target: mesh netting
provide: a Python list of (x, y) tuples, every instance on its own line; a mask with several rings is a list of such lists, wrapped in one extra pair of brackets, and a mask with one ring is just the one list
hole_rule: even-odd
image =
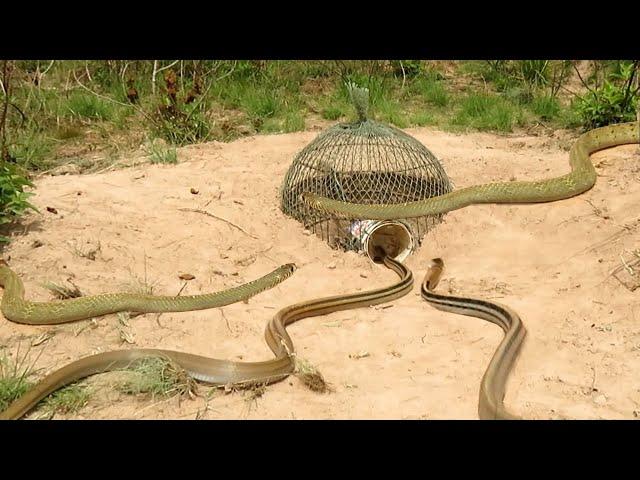
[[(362, 246), (357, 227), (358, 221), (341, 219), (308, 207), (301, 201), (301, 194), (306, 191), (341, 201), (369, 204), (390, 204), (421, 200), (429, 197), (441, 195), (452, 190), (451, 182), (436, 157), (420, 142), (397, 128), (367, 118), (368, 97), (366, 89), (350, 88), (359, 118), (357, 122), (338, 124), (324, 131), (296, 156), (285, 177), (281, 192), (281, 207), (283, 212), (295, 218), (324, 239), (332, 246), (352, 250), (359, 250)], [(441, 220), (442, 215), (401, 220), (410, 230), (418, 244), (428, 230)]]

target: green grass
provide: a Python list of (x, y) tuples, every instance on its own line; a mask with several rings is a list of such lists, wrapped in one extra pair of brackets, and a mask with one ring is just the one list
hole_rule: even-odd
[(321, 114), (324, 119), (333, 121), (345, 116), (345, 108), (339, 105), (331, 105), (322, 109)]
[(156, 141), (152, 141), (148, 147), (148, 152), (149, 158), (151, 163), (156, 164), (175, 164), (178, 162), (177, 157), (177, 151), (175, 147), (169, 145), (163, 144), (163, 142)]
[(283, 124), (283, 132), (287, 133), (292, 132), (301, 131), (305, 129), (305, 119), (303, 114), (298, 110), (293, 109), (285, 114)]
[(431, 125), (435, 123), (436, 119), (431, 113), (427, 112), (420, 111), (412, 113), (409, 117), (409, 121), (412, 125), (421, 126)]
[(79, 411), (88, 403), (90, 396), (90, 391), (87, 386), (78, 383), (74, 383), (58, 390), (47, 397), (41, 403), (42, 407), (49, 417), (57, 413), (64, 414), (74, 413)]
[(559, 115), (561, 108), (557, 100), (553, 97), (543, 96), (543, 97), (535, 97), (531, 103), (531, 110), (543, 120), (550, 120), (557, 117)]
[(109, 121), (113, 119), (115, 115), (114, 109), (114, 104), (87, 92), (79, 91), (74, 91), (69, 97), (63, 107), (72, 118), (77, 118), (91, 120), (98, 120)]
[(55, 138), (62, 141), (67, 140), (78, 138), (83, 136), (83, 130), (75, 125), (68, 125), (64, 126), (60, 126), (55, 132)]
[[(86, 162), (101, 163), (89, 149), (80, 149), (84, 142), (103, 156), (109, 155), (109, 145), (118, 141), (118, 156), (144, 145), (144, 138), (164, 138), (170, 145), (178, 146), (211, 140), (227, 141), (247, 134), (294, 132), (305, 128), (305, 120), (316, 112), (328, 121), (352, 121), (356, 117), (344, 82), (351, 81), (370, 89), (370, 113), (373, 118), (404, 128), (414, 125), (432, 125), (442, 128), (465, 128), (503, 132), (541, 120), (570, 127), (585, 122), (584, 107), (580, 111), (562, 96), (561, 103), (553, 98), (559, 91), (566, 96), (566, 91), (552, 88), (553, 75), (563, 62), (555, 60), (461, 61), (456, 64), (403, 60), (404, 76), (399, 61), (184, 61), (172, 68), (177, 77), (177, 112), (171, 111), (164, 71), (157, 76), (154, 95), (151, 82), (153, 61), (56, 61), (38, 85), (30, 81), (39, 64), (40, 72), (51, 63), (43, 61), (16, 61), (11, 109), (8, 125), (10, 151), (20, 164), (34, 171), (51, 169), (74, 155), (87, 157)], [(176, 152), (166, 149), (151, 154), (154, 163), (176, 163)], [(195, 87), (195, 64), (202, 64), (201, 88), (192, 103), (186, 103), (187, 94)], [(130, 105), (127, 93), (134, 86), (138, 95), (135, 106)], [(74, 72), (87, 90), (74, 82)], [(171, 62), (165, 59), (159, 64), (166, 67)]]
[(273, 117), (277, 115), (283, 106), (280, 97), (272, 89), (264, 88), (258, 88), (254, 89), (248, 89), (245, 93), (240, 102), (240, 104), (244, 111), (249, 114), (249, 116), (255, 119), (264, 119)]
[(497, 95), (483, 94), (474, 94), (468, 95), (461, 100), (460, 108), (451, 120), (452, 125), (471, 127), (480, 130), (485, 130), (503, 132), (510, 132), (516, 124), (521, 123), (523, 115), (522, 109)]
[(119, 383), (116, 388), (123, 393), (131, 395), (145, 395), (166, 397), (176, 395), (187, 395), (194, 396), (196, 388), (196, 383), (183, 369), (164, 358), (156, 357), (150, 357), (134, 362), (125, 372), (126, 378)]
[(442, 107), (449, 105), (450, 101), (450, 95), (446, 89), (442, 81), (428, 77), (425, 77), (417, 81), (414, 90), (425, 102), (433, 106)]
[(23, 130), (18, 132), (10, 148), (10, 152), (13, 158), (15, 158), (18, 164), (23, 166), (29, 170), (36, 171), (50, 169), (55, 164), (52, 158), (52, 153), (54, 149), (55, 143), (45, 132), (34, 130)]
[(21, 359), (19, 352), (16, 355), (16, 362), (4, 354), (0, 358), (0, 411), (4, 410), (15, 400), (20, 397), (30, 389), (33, 383), (30, 379), (33, 373), (33, 367), (26, 363), (28, 351)]

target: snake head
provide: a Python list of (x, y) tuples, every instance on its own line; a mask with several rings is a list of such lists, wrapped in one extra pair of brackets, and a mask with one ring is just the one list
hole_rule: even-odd
[(444, 268), (444, 261), (440, 258), (433, 258), (428, 264), (427, 271), (424, 278), (423, 285), (427, 290), (434, 290), (438, 284), (442, 275)]
[(316, 198), (315, 200), (314, 198), (314, 194), (313, 194), (309, 192), (305, 192), (300, 195), (300, 199), (302, 203), (313, 209), (320, 209), (320, 207), (319, 203)]
[(297, 267), (294, 263), (287, 263), (280, 268), (282, 268), (282, 272), (280, 276), (281, 279), (284, 280), (288, 278), (296, 271)]

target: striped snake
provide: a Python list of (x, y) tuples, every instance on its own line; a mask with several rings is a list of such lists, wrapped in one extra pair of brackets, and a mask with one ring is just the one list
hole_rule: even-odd
[(412, 272), (402, 264), (381, 253), (381, 260), (385, 266), (395, 272), (401, 278), (398, 282), (388, 287), (358, 293), (327, 297), (294, 304), (281, 309), (267, 325), (265, 333), (265, 340), (275, 356), (275, 359), (259, 362), (240, 362), (215, 359), (197, 355), (169, 350), (153, 349), (136, 349), (106, 352), (82, 358), (46, 376), (30, 390), (16, 400), (4, 411), (0, 413), (0, 419), (17, 419), (22, 417), (42, 399), (56, 390), (64, 386), (93, 374), (125, 368), (136, 360), (152, 357), (160, 357), (173, 362), (184, 369), (195, 380), (214, 385), (241, 385), (268, 384), (282, 380), (295, 371), (295, 347), (286, 329), (288, 325), (301, 319), (349, 309), (374, 305), (390, 301), (406, 295), (413, 286)]
[(486, 370), (481, 382), (478, 409), (479, 419), (494, 419), (513, 420), (521, 418), (506, 410), (503, 403), (508, 376), (511, 371), (526, 335), (526, 331), (518, 315), (508, 307), (492, 302), (480, 299), (457, 297), (433, 293), (444, 270), (444, 262), (439, 258), (431, 260), (421, 287), (422, 297), (435, 308), (448, 312), (480, 318), (496, 324), (504, 330), (505, 334), (494, 354)]

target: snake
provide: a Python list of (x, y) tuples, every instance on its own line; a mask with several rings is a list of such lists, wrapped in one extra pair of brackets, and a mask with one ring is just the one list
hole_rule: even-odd
[(481, 299), (467, 298), (434, 293), (444, 270), (444, 262), (440, 257), (430, 260), (421, 288), (421, 297), (434, 307), (442, 311), (480, 318), (498, 325), (504, 332), (504, 336), (496, 349), (482, 378), (479, 392), (478, 413), (480, 419), (517, 420), (522, 418), (506, 409), (503, 402), (506, 390), (507, 380), (520, 351), (526, 336), (526, 330), (519, 316), (507, 306)]
[(322, 211), (344, 218), (353, 219), (388, 220), (400, 218), (411, 218), (442, 214), (474, 204), (519, 203), (542, 203), (566, 199), (580, 194), (590, 189), (595, 185), (597, 174), (590, 158), (591, 153), (615, 146), (640, 143), (640, 121), (610, 125), (590, 130), (582, 134), (573, 145), (569, 155), (570, 173), (545, 180), (490, 183), (475, 185), (437, 196), (417, 201), (392, 204), (360, 204), (341, 201), (320, 196), (311, 192), (301, 193), (302, 201), (310, 207)]
[(183, 369), (194, 379), (205, 384), (243, 386), (259, 384), (264, 385), (281, 381), (295, 371), (296, 361), (294, 344), (287, 330), (287, 326), (301, 319), (344, 310), (375, 305), (399, 298), (411, 291), (413, 284), (413, 276), (411, 271), (401, 263), (379, 251), (376, 262), (381, 263), (399, 276), (399, 281), (389, 286), (356, 293), (320, 298), (293, 304), (283, 308), (267, 323), (264, 339), (276, 358), (259, 362), (243, 362), (215, 359), (189, 353), (159, 349), (134, 349), (104, 352), (82, 358), (67, 365), (47, 375), (23, 395), (11, 403), (0, 415), (0, 419), (19, 419), (32, 409), (42, 399), (58, 389), (91, 375), (125, 368), (139, 360), (152, 357), (159, 357), (172, 362)]
[(80, 297), (48, 302), (33, 302), (25, 300), (25, 291), (23, 282), (4, 260), (0, 260), (0, 284), (4, 289), (0, 310), (6, 319), (18, 323), (34, 325), (48, 325), (65, 323), (120, 312), (149, 313), (181, 312), (208, 309), (227, 305), (244, 300), (276, 286), (291, 276), (296, 271), (296, 264), (289, 263), (279, 267), (263, 277), (232, 288), (212, 293), (186, 296), (167, 296), (140, 294), (123, 292)]

